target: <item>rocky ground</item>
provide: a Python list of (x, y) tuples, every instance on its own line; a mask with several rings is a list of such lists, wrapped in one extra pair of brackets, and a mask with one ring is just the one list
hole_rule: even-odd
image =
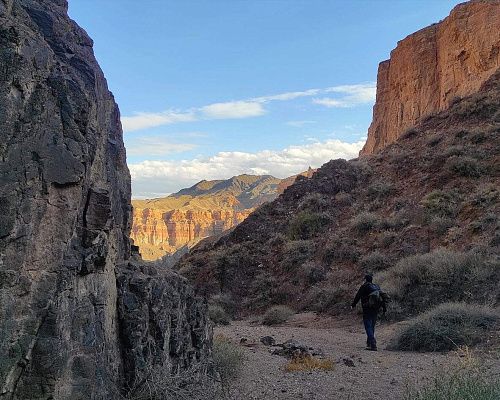
[[(265, 327), (252, 320), (234, 322), (228, 326), (216, 328), (215, 335), (224, 335), (238, 344), (242, 338), (246, 338), (246, 345), (242, 345), (245, 357), (242, 373), (231, 389), (230, 399), (235, 400), (263, 399), (267, 400), (282, 399), (331, 399), (346, 400), (369, 399), (374, 400), (401, 399), (408, 385), (422, 384), (438, 372), (450, 367), (459, 362), (461, 354), (454, 352), (446, 354), (436, 353), (415, 353), (391, 351), (385, 349), (394, 330), (398, 328), (398, 324), (381, 323), (378, 327), (379, 352), (372, 352), (364, 350), (365, 335), (359, 318), (355, 317), (340, 321), (319, 317), (311, 312), (297, 315), (286, 324), (278, 327)], [(273, 348), (260, 344), (260, 338), (267, 335), (273, 336), (279, 344), (292, 338), (317, 350), (322, 350), (325, 358), (333, 360), (333, 369), (329, 371), (286, 372), (284, 368), (288, 361), (285, 357), (270, 354)], [(480, 357), (484, 359), (489, 369), (500, 371), (500, 362), (498, 353), (485, 356), (482, 351)]]

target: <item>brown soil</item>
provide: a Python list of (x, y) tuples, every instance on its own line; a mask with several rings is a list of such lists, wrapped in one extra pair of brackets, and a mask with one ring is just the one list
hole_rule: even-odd
[[(461, 358), (459, 352), (441, 353), (420, 353), (389, 351), (386, 347), (392, 335), (401, 323), (395, 324), (382, 321), (377, 330), (377, 337), (379, 344), (379, 352), (365, 351), (364, 344), (366, 339), (360, 317), (354, 315), (348, 319), (342, 320), (320, 317), (313, 313), (304, 313), (297, 315), (285, 325), (274, 327), (263, 326), (251, 320), (237, 321), (228, 326), (216, 328), (215, 335), (223, 335), (238, 343), (242, 337), (247, 339), (247, 345), (242, 347), (246, 356), (240, 377), (234, 383), (229, 395), (230, 400), (319, 399), (357, 400), (366, 399), (376, 400), (401, 399), (408, 385), (422, 384), (428, 381), (437, 373), (458, 364)], [(273, 336), (279, 344), (292, 338), (315, 349), (321, 349), (324, 353), (324, 357), (333, 361), (333, 371), (286, 372), (284, 368), (288, 359), (270, 353), (272, 348), (261, 344), (259, 338), (267, 335)], [(478, 351), (477, 357), (481, 359), (491, 371), (500, 371), (500, 353), (496, 352), (488, 354)], [(354, 367), (346, 365), (344, 358), (354, 361)]]

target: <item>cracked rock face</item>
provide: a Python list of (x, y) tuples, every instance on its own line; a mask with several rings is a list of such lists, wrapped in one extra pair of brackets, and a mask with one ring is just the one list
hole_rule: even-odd
[(68, 17), (66, 0), (0, 0), (0, 399), (112, 399), (118, 396), (153, 365), (164, 365), (175, 372), (208, 358), (211, 332), (204, 313), (204, 305), (194, 298), (192, 291), (179, 276), (162, 274), (130, 260), (130, 177), (126, 162), (118, 109), (93, 54), (92, 39)]

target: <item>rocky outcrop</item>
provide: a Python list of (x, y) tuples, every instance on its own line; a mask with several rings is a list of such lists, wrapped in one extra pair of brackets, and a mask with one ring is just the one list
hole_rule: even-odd
[(202, 181), (189, 188), (184, 189), (168, 197), (150, 200), (134, 200), (133, 222), (131, 236), (135, 244), (139, 246), (142, 257), (148, 260), (154, 260), (173, 253), (184, 246), (191, 247), (202, 239), (217, 235), (238, 225), (257, 207), (265, 202), (273, 200), (278, 194), (277, 188), (282, 181), (271, 176), (245, 175), (239, 175), (226, 180)]
[[(162, 274), (137, 262), (131, 267), (129, 234), (131, 225), (130, 178), (126, 162), (118, 109), (93, 54), (92, 41), (83, 30), (67, 17), (67, 0), (0, 0), (0, 399), (120, 399), (125, 390), (144, 378), (146, 371), (160, 364), (171, 373), (207, 360), (211, 336), (204, 315), (204, 305), (197, 300), (182, 278)], [(130, 268), (139, 269), (138, 275), (130, 274)]]
[(301, 173), (284, 179), (279, 183), (277, 191), (278, 191), (278, 194), (282, 194), (285, 190), (287, 188), (293, 184), (297, 179), (297, 178), (301, 179), (306, 178), (311, 178), (313, 175), (317, 170), (318, 169), (313, 169), (309, 166), (308, 170)]
[(368, 154), (376, 152), (393, 142), (407, 130), (424, 117), (448, 108), (453, 101), (478, 91), (481, 86), (500, 66), (500, 0), (474, 0), (456, 6), (446, 19), (410, 35), (399, 43), (391, 53), (390, 59), (381, 63), (378, 70), (376, 103), (373, 112), (373, 120), (368, 132), (368, 139), (360, 154)]

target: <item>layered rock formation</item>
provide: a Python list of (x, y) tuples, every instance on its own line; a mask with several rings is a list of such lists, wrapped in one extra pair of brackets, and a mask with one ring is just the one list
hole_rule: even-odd
[(453, 101), (478, 91), (480, 87), (500, 66), (500, 0), (474, 0), (456, 6), (446, 19), (410, 35), (399, 43), (391, 53), (390, 59), (381, 63), (379, 67), (377, 82), (377, 95), (373, 113), (373, 120), (368, 132), (368, 139), (360, 154), (369, 154), (378, 151), (394, 141), (424, 117), (448, 108)]
[(203, 238), (218, 235), (242, 222), (254, 209), (263, 203), (274, 199), (278, 193), (277, 188), (281, 181), (271, 176), (240, 175), (226, 180), (202, 181), (191, 187), (178, 192), (165, 198), (150, 200), (137, 200), (133, 201), (134, 210), (131, 237), (139, 248), (144, 259), (153, 260), (172, 253), (185, 246), (191, 247)]
[(210, 333), (204, 313), (204, 305), (197, 300), (183, 278), (142, 266), (140, 260), (131, 262), (129, 233), (131, 224), (130, 177), (126, 163), (118, 110), (92, 52), (92, 41), (83, 30), (67, 17), (67, 0), (0, 0), (0, 399), (121, 399), (127, 388), (138, 388), (150, 371), (157, 368), (173, 373), (208, 360)]

